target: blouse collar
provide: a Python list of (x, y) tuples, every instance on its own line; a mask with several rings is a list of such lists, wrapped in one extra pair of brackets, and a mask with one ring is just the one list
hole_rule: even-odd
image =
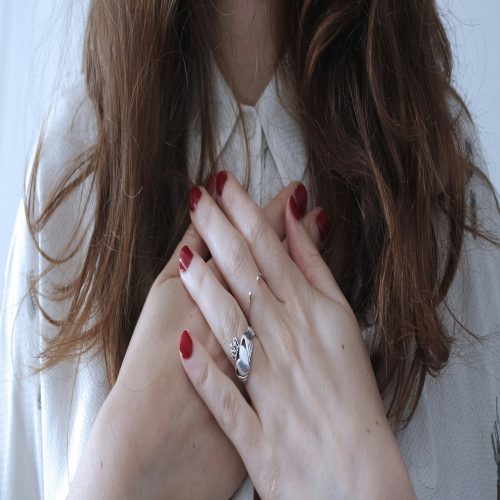
[[(303, 132), (299, 122), (294, 113), (293, 103), (296, 96), (292, 73), (288, 61), (286, 54), (282, 66), (283, 72), (276, 71), (264, 90), (255, 106), (240, 105), (243, 110), (253, 108), (257, 114), (268, 146), (284, 185), (296, 180), (306, 182), (305, 177), (307, 158)], [(213, 56), (211, 56), (213, 83), (213, 114), (215, 134), (215, 157), (219, 157), (237, 124), (239, 112), (236, 100), (229, 86), (221, 72)], [(191, 169), (195, 169), (199, 161), (201, 146), (201, 129), (199, 117), (199, 107), (195, 105), (195, 114), (191, 113), (189, 164)]]

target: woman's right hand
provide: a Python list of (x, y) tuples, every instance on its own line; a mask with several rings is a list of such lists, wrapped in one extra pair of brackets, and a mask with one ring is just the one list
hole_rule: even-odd
[[(238, 454), (190, 383), (178, 361), (178, 338), (181, 331), (188, 328), (200, 340), (221, 369), (235, 380), (234, 369), (180, 280), (178, 257), (182, 247), (187, 244), (207, 259), (209, 251), (191, 224), (170, 259), (151, 287), (132, 337), (117, 380), (99, 413), (70, 488), (70, 498), (230, 498), (245, 477), (245, 468)], [(298, 183), (292, 183), (283, 189), (263, 211), (281, 239), (285, 237), (284, 216), (286, 203), (291, 194), (296, 192)], [(320, 210), (314, 209), (303, 218), (304, 225), (314, 241), (320, 245), (320, 232), (315, 219)], [(307, 203), (302, 186), (297, 192), (305, 213)], [(209, 264), (223, 284), (224, 281), (211, 259)]]

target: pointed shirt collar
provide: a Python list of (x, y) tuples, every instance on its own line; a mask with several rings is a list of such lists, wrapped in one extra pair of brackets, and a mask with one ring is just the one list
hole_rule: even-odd
[[(258, 116), (269, 148), (284, 185), (297, 180), (307, 183), (305, 178), (307, 158), (303, 132), (298, 119), (294, 116), (293, 103), (296, 94), (293, 84), (293, 77), (285, 56), (282, 73), (275, 72), (254, 107), (241, 104), (242, 112), (249, 108), (254, 109)], [(213, 57), (211, 56), (214, 83), (213, 88), (213, 110), (215, 137), (215, 157), (219, 157), (237, 124), (239, 113), (237, 102), (230, 88)], [(201, 126), (199, 118), (199, 106), (191, 116), (189, 162), (192, 175), (199, 161), (201, 146)]]

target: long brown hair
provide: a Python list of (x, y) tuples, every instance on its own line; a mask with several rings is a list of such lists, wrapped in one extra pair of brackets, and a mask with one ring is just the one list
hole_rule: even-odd
[[(468, 175), (474, 171), (481, 175), (497, 199), (493, 187), (464, 146), (463, 118), (471, 118), (451, 83), (452, 61), (450, 46), (434, 0), (290, 0), (286, 43), (297, 95), (296, 107), (307, 141), (312, 198), (330, 214), (333, 228), (322, 253), (362, 326), (373, 326), (370, 353), (381, 394), (390, 393), (389, 417), (397, 428), (406, 424), (416, 408), (427, 374), (438, 375), (449, 359), (452, 340), (438, 315), (456, 272), (466, 229), (498, 246), (499, 242), (470, 222), (466, 198)], [(86, 179), (91, 180), (96, 199), (90, 242), (75, 280), (55, 286), (53, 300), (71, 300), (67, 318), (57, 320), (42, 310), (44, 317), (59, 329), (42, 354), (42, 370), (97, 345), (103, 350), (110, 384), (114, 383), (149, 289), (188, 226), (187, 195), (190, 182), (187, 167), (188, 105), (197, 96), (202, 126), (200, 159), (195, 182), (202, 182), (215, 163), (210, 109), (209, 20), (213, 2), (168, 0), (92, 0), (84, 44), (84, 68), (87, 90), (96, 114), (96, 140), (67, 170), (39, 217), (35, 217), (35, 186), (43, 138), (39, 142), (26, 199), (26, 212), (34, 240), (61, 202)], [(70, 257), (44, 255), (50, 261), (42, 276)], [(435, 214), (440, 214), (446, 225), (436, 227)], [(437, 243), (437, 231), (445, 243), (441, 251)], [(370, 307), (376, 313), (370, 324)]]

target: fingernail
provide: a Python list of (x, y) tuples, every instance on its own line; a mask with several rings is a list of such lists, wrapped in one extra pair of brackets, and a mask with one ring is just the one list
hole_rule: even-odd
[(223, 188), (228, 176), (227, 177), (227, 172), (222, 170), (223, 171), (218, 172), (217, 176), (216, 177), (216, 189), (218, 196), (222, 195)]
[(197, 205), (202, 194), (202, 193), (198, 186), (193, 186), (190, 191), (189, 196), (189, 207), (190, 211), (194, 211)]
[(180, 252), (179, 262), (179, 266), (180, 268), (183, 272), (187, 270), (189, 266), (193, 256), (193, 254), (189, 247), (185, 245), (186, 246), (183, 246)]
[(293, 196), (291, 196), (290, 199), (290, 206), (292, 213), (297, 220), (300, 220), (301, 216), (300, 211), (295, 200)]
[(215, 176), (212, 174), (211, 173), (207, 179), (205, 186), (206, 189), (213, 198), (215, 194)]
[(180, 342), (180, 350), (181, 354), (184, 359), (189, 359), (192, 353), (193, 347), (193, 345), (191, 337), (188, 331), (184, 330), (181, 335)]
[(323, 209), (317, 214), (316, 218), (316, 222), (318, 227), (321, 240), (325, 239), (328, 233), (330, 226), (331, 221), (328, 215), (324, 209)]
[(307, 207), (307, 191), (304, 185), (300, 183), (295, 190), (293, 197), (294, 197), (296, 204), (299, 211), (300, 215), (299, 219), (303, 217), (306, 211)]

